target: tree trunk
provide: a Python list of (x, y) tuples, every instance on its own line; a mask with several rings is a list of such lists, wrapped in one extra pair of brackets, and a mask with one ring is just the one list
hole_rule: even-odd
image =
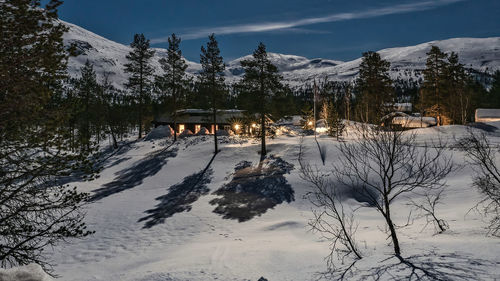
[[(216, 114), (215, 102), (215, 98), (214, 99), (213, 117), (214, 123), (214, 141), (215, 149), (214, 154), (217, 154), (219, 152), (218, 148), (217, 131), (217, 125)], [(213, 95), (215, 96), (215, 94)]]
[(142, 137), (142, 101), (140, 101), (139, 106), (139, 134), (138, 139), (141, 139)]
[(139, 88), (140, 86), (139, 93), (139, 135), (138, 139), (141, 139), (142, 137), (142, 131), (143, 105), (143, 82), (144, 84), (143, 75), (143, 66), (141, 62), (140, 69), (140, 77)]
[(110, 124), (109, 128), (110, 126), (110, 131), (112, 138), (113, 144), (113, 148), (116, 149), (118, 148), (118, 146), (115, 133), (114, 132), (113, 128)]
[(174, 106), (173, 121), (174, 129), (173, 127), (174, 135), (174, 143), (177, 139), (177, 119), (177, 102), (175, 90), (174, 91), (173, 100)]
[(267, 154), (266, 147), (266, 131), (265, 118), (265, 114), (263, 113), (261, 113), (261, 157), (263, 157)]
[(384, 196), (385, 206), (385, 213), (383, 213), (390, 231), (391, 237), (393, 244), (395, 255), (400, 256), (401, 252), (399, 243), (395, 228), (390, 215), (390, 205), (387, 196)]

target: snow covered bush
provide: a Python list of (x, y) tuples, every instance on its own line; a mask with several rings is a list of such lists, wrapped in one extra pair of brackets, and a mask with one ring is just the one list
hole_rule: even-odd
[(179, 133), (179, 138), (184, 138), (189, 137), (195, 135), (188, 129), (184, 130), (180, 135)]
[(159, 127), (153, 129), (152, 131), (148, 133), (144, 140), (146, 141), (150, 141), (159, 140), (172, 137), (174, 132), (173, 133), (173, 129), (168, 125), (164, 126), (157, 126)]

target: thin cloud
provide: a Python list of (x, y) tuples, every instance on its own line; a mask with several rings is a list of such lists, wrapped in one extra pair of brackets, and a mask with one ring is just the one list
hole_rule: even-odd
[[(189, 40), (203, 38), (212, 33), (219, 35), (239, 34), (265, 32), (289, 29), (316, 24), (327, 23), (359, 19), (371, 18), (397, 14), (407, 13), (428, 10), (447, 5), (467, 0), (435, 0), (433, 1), (424, 1), (416, 3), (402, 4), (356, 12), (332, 14), (324, 17), (315, 17), (283, 22), (271, 22), (248, 24), (225, 26), (201, 29), (181, 34), (182, 40)], [(156, 38), (151, 40), (152, 44), (167, 42), (167, 37)]]

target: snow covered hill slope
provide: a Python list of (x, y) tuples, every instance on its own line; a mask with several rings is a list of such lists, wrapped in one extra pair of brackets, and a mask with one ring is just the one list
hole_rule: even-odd
[[(391, 77), (396, 78), (418, 80), (421, 76), (421, 70), (425, 68), (426, 53), (432, 45), (438, 46), (445, 52), (455, 52), (459, 54), (460, 60), (465, 66), (479, 72), (500, 70), (500, 36), (490, 38), (458, 38), (424, 43), (414, 46), (385, 49), (378, 51), (382, 57), (391, 63)], [(69, 73), (73, 76), (78, 75), (80, 67), (88, 60), (93, 63), (100, 77), (107, 71), (115, 87), (122, 88), (128, 76), (123, 72), (123, 65), (127, 62), (125, 57), (131, 47), (109, 40), (73, 24), (64, 22), (70, 28), (64, 37), (67, 45), (75, 43), (82, 54), (69, 60)], [(314, 79), (322, 79), (326, 77), (330, 80), (352, 80), (357, 74), (361, 59), (346, 62), (324, 59), (310, 59), (299, 56), (270, 53), (270, 59), (278, 67), (286, 82), (292, 86), (301, 86), (305, 83), (309, 83)], [(239, 62), (251, 56), (247, 56), (227, 62), (226, 74), (229, 83), (239, 80), (243, 72)], [(158, 74), (162, 73), (158, 60), (166, 55), (166, 50), (157, 48), (152, 63)], [(200, 71), (201, 67), (199, 63), (188, 61), (188, 73), (193, 75)]]
[[(80, 75), (80, 69), (88, 59), (93, 64), (98, 76), (102, 79), (106, 73), (116, 88), (123, 89), (128, 77), (124, 70), (124, 66), (127, 62), (126, 55), (131, 51), (130, 47), (107, 39), (71, 23), (63, 22), (69, 27), (69, 31), (65, 33), (64, 38), (65, 45), (69, 46), (74, 45), (80, 54), (76, 57), (70, 57), (68, 64), (68, 71), (70, 75), (74, 77)], [(151, 63), (157, 74), (161, 74), (161, 67), (158, 60), (168, 55), (165, 49), (155, 49), (156, 53)], [(199, 64), (187, 61), (188, 67), (187, 71), (194, 74), (202, 68)]]
[[(57, 265), (55, 269), (61, 280), (82, 281), (201, 281), (220, 280), (257, 281), (261, 276), (270, 281), (298, 281), (317, 280), (317, 273), (326, 269), (324, 257), (328, 255), (330, 242), (310, 230), (308, 223), (314, 216), (311, 211), (314, 207), (305, 196), (312, 189), (299, 175), (298, 153), (301, 140), (298, 136), (280, 136), (268, 141), (269, 156), (254, 176), (249, 176), (259, 163), (259, 142), (242, 140), (236, 137), (221, 138), (221, 152), (212, 160), (213, 141), (210, 136), (184, 138), (174, 144), (164, 140), (132, 142), (107, 160), (99, 178), (91, 182), (77, 183), (79, 190), (91, 193), (94, 199), (87, 207), (86, 220), (89, 228), (96, 231), (94, 235), (53, 249), (52, 258)], [(398, 229), (403, 256), (415, 258), (425, 264), (464, 274), (464, 278), (455, 280), (493, 280), (500, 278), (500, 240), (486, 235), (486, 218), (471, 210), (482, 196), (471, 185), (472, 167), (466, 166), (447, 177), (448, 186), (443, 196), (443, 204), (437, 207), (438, 215), (449, 223), (450, 229), (441, 234), (436, 235), (432, 226), (426, 226), (425, 218), (417, 219), (408, 227)], [(356, 264), (358, 275), (350, 276), (346, 280), (373, 280), (377, 269), (382, 266), (394, 266), (389, 275), (382, 275), (380, 280), (404, 280), (412, 270), (397, 265), (397, 260), (391, 257), (392, 248), (383, 230), (384, 220), (373, 207), (367, 207), (357, 210), (358, 229), (356, 235), (364, 258)], [(303, 141), (303, 160), (326, 172), (339, 160), (338, 142), (330, 138), (317, 138), (326, 151), (326, 166), (322, 165), (316, 143), (311, 135)], [(445, 126), (418, 130), (418, 141), (428, 141), (438, 136), (453, 141), (454, 137), (467, 132), (464, 126)], [(393, 206), (395, 224), (405, 225), (410, 209), (405, 200), (397, 200)], [(464, 163), (464, 154), (450, 150), (456, 163)], [(356, 208), (361, 204), (354, 199), (347, 199), (344, 206)], [(499, 135), (490, 135), (492, 143), (500, 143)], [(355, 136), (351, 132), (347, 141)]]

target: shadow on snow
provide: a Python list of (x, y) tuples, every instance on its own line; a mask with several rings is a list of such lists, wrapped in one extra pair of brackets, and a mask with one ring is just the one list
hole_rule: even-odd
[(218, 206), (213, 211), (221, 215), (226, 219), (236, 219), (240, 222), (247, 221), (266, 212), (269, 209), (281, 203), (294, 201), (294, 191), (283, 175), (287, 174), (293, 169), (293, 165), (285, 161), (278, 157), (270, 156), (259, 163), (257, 167), (252, 167), (250, 162), (246, 161), (241, 162), (235, 167), (235, 171), (231, 181), (213, 193), (222, 197), (211, 200), (210, 204)]
[(209, 168), (215, 156), (214, 156), (203, 170), (186, 177), (182, 182), (172, 186), (169, 188), (169, 192), (165, 195), (155, 198), (161, 202), (155, 208), (145, 211), (149, 215), (140, 219), (139, 222), (146, 221), (143, 228), (150, 228), (158, 224), (164, 223), (165, 219), (170, 217), (177, 213), (190, 211), (192, 207), (191, 204), (197, 201), (200, 197), (209, 193), (209, 190), (207, 186), (212, 181), (213, 170)]
[(411, 256), (404, 258), (400, 256), (390, 256), (370, 266), (368, 264), (357, 266), (366, 259), (357, 260), (349, 266), (345, 268), (337, 268), (337, 270), (323, 274), (324, 279), (349, 280), (365, 280), (369, 279), (377, 281), (380, 280), (421, 280), (432, 281), (436, 280), (447, 281), (464, 280), (462, 281), (475, 280), (486, 280), (492, 278), (491, 274), (488, 269), (499, 265), (499, 263), (480, 259), (471, 258), (454, 253), (448, 254), (441, 254), (431, 251), (429, 253)]
[(96, 201), (134, 187), (141, 184), (145, 178), (152, 176), (159, 172), (163, 166), (167, 163), (167, 159), (177, 156), (177, 149), (168, 150), (168, 147), (158, 152), (154, 152), (149, 154), (144, 158), (136, 162), (133, 166), (120, 171), (116, 173), (117, 177), (113, 181), (103, 185), (103, 187), (94, 191), (95, 194), (91, 197), (91, 201)]

